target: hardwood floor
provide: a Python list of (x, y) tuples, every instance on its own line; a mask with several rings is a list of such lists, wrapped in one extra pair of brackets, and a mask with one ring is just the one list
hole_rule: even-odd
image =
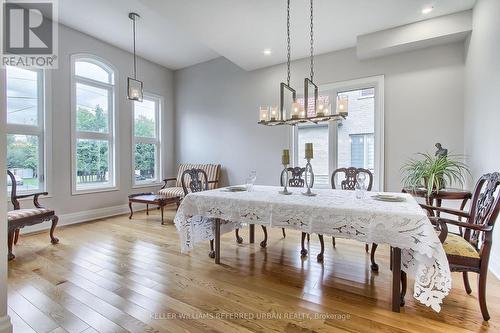
[[(160, 225), (159, 211), (154, 211), (148, 216), (141, 212), (136, 213), (133, 220), (121, 216), (57, 229), (60, 244), (50, 245), (48, 233), (21, 237), (15, 249), (16, 259), (9, 263), (9, 312), (16, 332), (201, 332), (316, 332), (339, 331), (382, 332), (435, 332), (500, 331), (500, 282), (492, 275), (488, 278), (488, 303), (492, 319), (487, 323), (482, 321), (475, 287), (471, 296), (465, 293), (460, 274), (453, 274), (453, 289), (438, 314), (415, 301), (409, 287), (406, 304), (401, 314), (391, 313), (391, 278), (387, 246), (380, 246), (376, 254), (381, 272), (372, 274), (363, 243), (338, 239), (336, 250), (326, 241), (325, 263), (321, 264), (314, 259), (320, 248), (316, 235), (310, 237), (310, 258), (300, 259), (300, 233), (288, 230), (286, 240), (281, 237), (281, 229), (271, 229), (267, 249), (261, 249), (258, 244), (263, 234), (256, 227), (256, 244), (248, 244), (248, 229), (242, 231), (245, 241), (240, 245), (236, 244), (233, 232), (222, 237), (222, 265), (215, 265), (208, 255), (208, 243), (188, 255), (180, 254), (178, 236), (172, 221), (175, 211), (167, 208), (165, 216), (166, 225)], [(472, 285), (476, 285), (476, 276), (472, 275)]]

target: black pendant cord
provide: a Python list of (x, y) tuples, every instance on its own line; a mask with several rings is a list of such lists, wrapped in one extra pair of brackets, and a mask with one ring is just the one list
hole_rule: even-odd
[(136, 79), (136, 17), (134, 16), (132, 20), (133, 20), (133, 67), (134, 79)]
[(310, 0), (310, 78), (311, 82), (314, 82), (313, 77), (314, 79), (314, 48), (313, 29), (313, 0)]
[(287, 0), (287, 85), (290, 87), (291, 72), (290, 67), (291, 50), (290, 41), (290, 0)]

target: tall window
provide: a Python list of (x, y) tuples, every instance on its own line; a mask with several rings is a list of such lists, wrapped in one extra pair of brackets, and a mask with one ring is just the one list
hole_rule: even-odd
[(145, 93), (143, 102), (134, 101), (133, 138), (133, 158), (132, 156), (134, 174), (133, 177), (133, 182), (136, 186), (152, 184), (160, 182), (161, 170), (160, 159), (161, 145), (160, 125), (161, 105), (161, 98), (146, 94)]
[(315, 187), (330, 187), (330, 176), (335, 169), (343, 167), (358, 167), (368, 169), (374, 174), (374, 190), (383, 190), (383, 76), (321, 86), (319, 99), (330, 104), (335, 111), (338, 98), (348, 101), (348, 117), (344, 120), (329, 123), (297, 125), (293, 132), (294, 163), (298, 166), (305, 166), (304, 153), (304, 146), (306, 142), (312, 142), (314, 147), (314, 158), (312, 162), (315, 178)]
[(89, 192), (116, 188), (115, 155), (115, 71), (102, 60), (97, 57), (86, 55), (72, 57), (72, 129), (73, 181), (73, 193)]
[[(32, 70), (6, 66), (7, 124), (7, 167), (15, 176), (18, 192), (33, 192), (45, 190), (45, 165), (44, 161), (45, 149), (44, 124), (45, 126), (44, 74), (42, 70)], [(12, 187), (11, 179), (7, 178), (8, 192)]]

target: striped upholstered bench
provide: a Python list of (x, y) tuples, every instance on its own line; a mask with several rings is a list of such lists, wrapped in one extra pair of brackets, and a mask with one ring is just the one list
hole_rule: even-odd
[[(201, 169), (205, 171), (207, 175), (209, 183), (209, 189), (214, 189), (219, 186), (220, 170), (220, 164), (187, 164), (180, 164), (178, 170), (177, 177), (168, 178), (163, 180), (165, 184), (162, 187), (159, 191), (159, 194), (168, 197), (184, 197), (184, 193), (181, 181), (181, 176), (185, 170), (194, 168)], [(172, 181), (176, 181), (175, 182), (174, 186), (168, 186)]]

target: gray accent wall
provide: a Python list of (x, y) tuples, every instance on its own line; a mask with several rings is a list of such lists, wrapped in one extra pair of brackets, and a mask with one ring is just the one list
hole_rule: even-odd
[[(279, 83), (287, 78), (285, 64), (247, 72), (222, 57), (175, 72), (176, 127), (175, 144), (177, 162), (209, 162), (223, 164), (222, 184), (242, 183), (250, 170), (256, 170), (259, 184), (278, 184), (281, 167), (280, 162), (281, 150), (288, 147), (289, 139), (287, 127), (266, 127), (257, 124), (259, 105), (277, 105), (279, 98)], [(358, 60), (354, 48), (317, 56), (315, 60), (315, 80), (317, 85), (378, 75), (385, 75), (385, 190), (401, 191), (400, 168), (405, 160), (417, 152), (434, 152), (434, 143), (440, 142), (452, 152), (462, 153), (464, 148), (463, 136), (464, 122), (464, 42), (459, 42), (415, 51), (363, 61)], [(292, 87), (302, 87), (304, 77), (309, 75), (308, 59), (292, 62)]]
[[(500, 21), (498, 17), (500, 10), (500, 0), (479, 0), (473, 11), (473, 32), (469, 41), (466, 61), (465, 92), (465, 152), (471, 165), (474, 180), (478, 179), (482, 174), (495, 171), (500, 172), (500, 148), (499, 144), (500, 122)], [(500, 279), (500, 227), (497, 225), (494, 235), (491, 263), (491, 268)]]
[[(65, 26), (59, 24), (59, 68), (50, 72), (51, 109), (52, 137), (51, 171), (48, 175), (50, 197), (40, 201), (46, 206), (55, 209), (58, 215), (63, 215), (61, 223), (65, 223), (64, 215), (117, 206), (124, 205), (128, 202), (127, 195), (133, 192), (142, 192), (158, 190), (159, 186), (139, 189), (132, 189), (132, 142), (131, 132), (133, 104), (126, 97), (126, 79), (132, 72), (132, 54)], [(117, 168), (119, 179), (119, 190), (87, 194), (72, 195), (71, 188), (71, 127), (70, 118), (71, 112), (70, 55), (79, 53), (87, 53), (101, 57), (113, 65), (117, 69), (116, 94), (116, 102)], [(164, 174), (171, 174), (174, 169), (173, 121), (174, 117), (173, 100), (173, 71), (138, 57), (138, 78), (144, 81), (144, 91), (162, 96), (164, 100), (162, 119)], [(27, 201), (22, 203), (29, 206), (31, 202)]]

